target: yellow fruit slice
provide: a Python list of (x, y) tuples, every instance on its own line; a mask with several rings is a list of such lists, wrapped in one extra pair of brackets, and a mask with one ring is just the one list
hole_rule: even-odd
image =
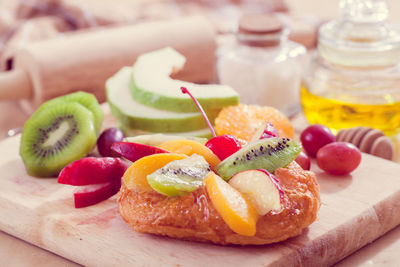
[(277, 130), (280, 137), (294, 138), (294, 129), (287, 117), (278, 110), (273, 107), (241, 104), (236, 106), (231, 106), (223, 108), (215, 120), (215, 128), (218, 135), (231, 134), (246, 141), (250, 141), (258, 128), (268, 121), (272, 123)]
[(191, 140), (171, 140), (163, 143), (157, 146), (158, 147), (167, 151), (180, 154), (184, 154), (190, 156), (193, 154), (197, 154), (203, 156), (210, 165), (213, 168), (220, 163), (220, 159), (206, 146), (198, 142)]
[(249, 201), (244, 198), (242, 194), (231, 186), (219, 176), (212, 172), (210, 172), (206, 177), (204, 181), (208, 194), (214, 206), (231, 230), (241, 235), (250, 236), (254, 236), (256, 232), (256, 225), (258, 218), (258, 214), (256, 209)]
[(123, 182), (127, 188), (131, 190), (135, 188), (145, 191), (153, 190), (148, 183), (147, 179), (147, 175), (152, 173), (161, 168), (171, 161), (183, 159), (187, 157), (186, 155), (170, 153), (161, 153), (159, 154), (155, 154), (148, 156), (142, 158), (134, 162), (125, 172), (123, 176)]

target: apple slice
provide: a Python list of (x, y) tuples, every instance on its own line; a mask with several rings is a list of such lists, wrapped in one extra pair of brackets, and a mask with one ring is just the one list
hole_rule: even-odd
[(267, 171), (263, 169), (257, 169), (255, 170), (248, 170), (240, 172), (236, 174), (229, 180), (229, 184), (240, 192), (247, 197), (247, 198), (255, 207), (259, 215), (263, 216), (272, 210), (279, 211), (282, 207), (282, 203), (284, 192), (279, 183), (279, 180)]
[(75, 208), (81, 208), (93, 205), (105, 200), (116, 194), (119, 190), (121, 186), (121, 176), (119, 179), (115, 179), (115, 181), (110, 182), (102, 184), (96, 184), (87, 186), (77, 189), (74, 193), (74, 198)]
[[(127, 128), (156, 133), (157, 132), (169, 133), (170, 132), (185, 132), (196, 131), (204, 128), (206, 125), (202, 116), (199, 112), (175, 112), (163, 110), (140, 103), (133, 99), (129, 89), (129, 85), (132, 72), (132, 67), (124, 67), (113, 76), (107, 80), (105, 85), (106, 89), (107, 100), (109, 104), (112, 115), (117, 118), (119, 122)], [(211, 120), (215, 119), (220, 109), (211, 110), (207, 113)], [(179, 86), (177, 90), (180, 94)], [(150, 76), (153, 72), (149, 72)]]
[(254, 236), (256, 232), (256, 225), (258, 217), (257, 210), (242, 194), (213, 172), (210, 172), (206, 177), (204, 181), (207, 192), (215, 208), (232, 231), (241, 235), (250, 236)]
[[(167, 141), (174, 140), (184, 139), (191, 140), (204, 144), (209, 140), (205, 138), (194, 137), (188, 136), (174, 135), (158, 133), (156, 134), (148, 134), (148, 132), (146, 133), (140, 133), (140, 135), (136, 135), (127, 137), (123, 141), (129, 142), (138, 143), (146, 145), (157, 146)], [(209, 133), (209, 129), (207, 128), (207, 129)]]
[(111, 150), (115, 152), (119, 155), (133, 162), (143, 157), (148, 156), (153, 154), (164, 153), (168, 153), (168, 151), (162, 149), (157, 147), (142, 144), (129, 142), (116, 142), (118, 143), (114, 143), (111, 147)]
[(69, 164), (62, 169), (58, 177), (58, 183), (72, 185), (77, 186), (106, 183), (113, 181), (121, 178), (128, 166), (124, 161), (118, 158), (106, 157), (96, 158), (98, 157), (87, 157), (75, 161)]
[[(158, 139), (167, 138), (164, 141), (175, 139), (185, 139), (198, 140), (203, 143), (206, 143), (208, 139), (212, 138), (212, 134), (210, 132), (208, 127), (193, 131), (175, 132), (162, 133), (149, 131), (145, 131), (137, 129), (131, 128), (127, 126), (120, 122), (118, 126), (125, 134), (129, 139), (136, 139), (137, 136), (142, 136), (138, 139), (142, 139), (143, 136), (149, 136), (149, 140), (152, 136), (156, 136)], [(147, 145), (157, 145), (152, 141)], [(159, 142), (156, 139), (155, 142)], [(140, 141), (136, 143), (141, 143)]]
[(199, 101), (207, 113), (218, 110), (225, 106), (236, 105), (239, 103), (239, 95), (230, 86), (215, 84), (196, 84), (172, 79), (170, 75), (175, 71), (182, 69), (186, 61), (185, 57), (171, 47), (167, 47), (140, 55), (134, 64), (132, 70), (132, 77), (130, 85), (131, 92), (133, 97), (137, 102), (160, 109), (178, 112), (196, 112), (197, 108), (190, 99), (181, 94), (179, 88), (182, 86), (192, 89), (192, 93)]
[(251, 142), (253, 142), (262, 139), (274, 137), (278, 137), (278, 133), (276, 128), (275, 128), (271, 122), (267, 122), (257, 129), (251, 140)]

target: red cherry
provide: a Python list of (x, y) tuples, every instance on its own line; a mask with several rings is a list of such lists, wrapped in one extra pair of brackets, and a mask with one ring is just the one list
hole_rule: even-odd
[(240, 142), (239, 141), (235, 136), (231, 135), (221, 135), (212, 138), (204, 145), (214, 152), (214, 154), (216, 154), (221, 161), (228, 157), (237, 151), (242, 147)]
[(191, 97), (194, 102), (203, 116), (213, 136), (206, 144), (207, 147), (222, 160), (229, 156), (240, 149), (241, 145), (239, 141), (235, 136), (229, 135), (225, 135), (217, 136), (208, 118), (200, 104), (193, 96), (186, 87), (181, 87), (182, 93), (187, 94)]
[(361, 153), (357, 147), (350, 143), (344, 142), (334, 142), (336, 143), (331, 143), (325, 146), (318, 151), (316, 160), (319, 167), (326, 172), (335, 175), (344, 175), (348, 174), (354, 170), (358, 167), (361, 161)]
[(298, 154), (298, 155), (295, 160), (304, 170), (310, 170), (311, 164), (310, 158), (309, 158), (307, 154), (302, 151)]
[(306, 128), (302, 133), (300, 137), (303, 147), (306, 152), (310, 157), (314, 157), (316, 156), (319, 149), (328, 144), (336, 141), (335, 137), (328, 127), (319, 124), (315, 124)]

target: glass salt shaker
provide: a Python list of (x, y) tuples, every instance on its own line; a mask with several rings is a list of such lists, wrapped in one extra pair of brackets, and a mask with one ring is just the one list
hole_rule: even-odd
[(321, 26), (319, 30), (318, 50), (305, 73), (301, 88), (301, 101), (306, 118), (311, 124), (318, 123), (326, 125), (335, 132), (341, 129), (359, 126), (364, 126), (379, 129), (393, 137), (400, 133), (400, 32), (397, 28), (386, 21), (388, 14), (388, 6), (384, 0), (343, 0), (339, 2), (340, 17)]
[(288, 40), (289, 31), (284, 26), (280, 19), (275, 14), (251, 14), (243, 16), (239, 21), (238, 26), (234, 39), (221, 45), (217, 52), (217, 70), (219, 82), (230, 86), (236, 90), (240, 95), (240, 99), (241, 103), (249, 104), (268, 105), (289, 112), (291, 108), (298, 106), (299, 102), (299, 94), (298, 90), (300, 83), (305, 58), (306, 50), (302, 45)]

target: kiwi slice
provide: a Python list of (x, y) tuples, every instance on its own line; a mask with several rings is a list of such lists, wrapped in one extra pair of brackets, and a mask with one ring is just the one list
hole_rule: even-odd
[(60, 170), (69, 163), (83, 157), (89, 153), (96, 143), (96, 133), (94, 124), (93, 113), (82, 105), (78, 103), (70, 102), (65, 103), (61, 102), (56, 105), (52, 105), (47, 108), (35, 113), (31, 118), (27, 120), (24, 126), (21, 138), (20, 149), (20, 153), (28, 173), (33, 176), (42, 177), (46, 177), (57, 176)]
[(168, 196), (181, 196), (193, 191), (202, 186), (203, 180), (205, 177), (211, 170), (209, 165), (201, 155), (194, 154), (186, 159), (172, 161), (151, 174), (147, 176), (148, 183), (153, 189), (161, 194)]
[(61, 103), (72, 102), (76, 102), (82, 105), (88, 109), (93, 113), (94, 124), (97, 135), (100, 132), (104, 117), (104, 113), (99, 104), (95, 96), (89, 93), (81, 91), (80, 91), (58, 97), (52, 99), (44, 103), (37, 109), (36, 113), (40, 112), (46, 109), (51, 106), (60, 104)]
[(263, 139), (250, 143), (239, 150), (221, 162), (216, 166), (215, 170), (220, 176), (226, 180), (228, 180), (235, 174), (241, 171), (253, 169), (265, 169), (272, 173), (277, 169), (286, 166), (295, 159), (302, 149), (302, 147), (300, 143), (288, 138), (283, 138), (276, 137)]

